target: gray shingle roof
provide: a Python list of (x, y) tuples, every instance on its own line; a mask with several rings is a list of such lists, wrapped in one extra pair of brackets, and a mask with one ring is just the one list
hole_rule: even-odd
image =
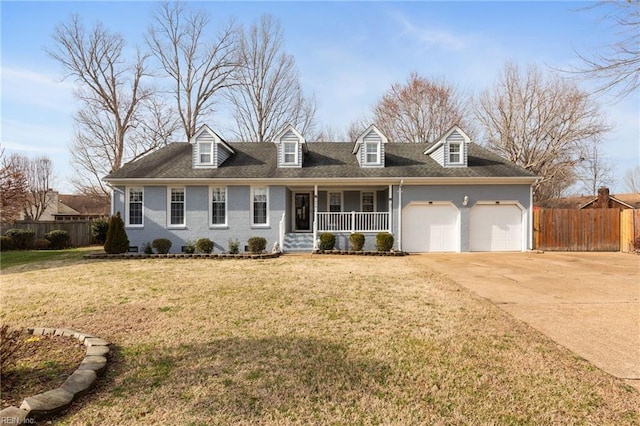
[(134, 162), (126, 164), (119, 170), (107, 176), (104, 180), (119, 179), (185, 179), (230, 178), (263, 179), (276, 178), (295, 179), (318, 178), (433, 178), (524, 177), (535, 177), (530, 172), (473, 143), (469, 143), (468, 167), (460, 168), (444, 168), (423, 152), (433, 144), (415, 143), (389, 143), (385, 145), (386, 155), (385, 168), (361, 168), (352, 152), (353, 143), (341, 142), (308, 142), (309, 153), (305, 156), (303, 168), (277, 168), (276, 159), (276, 146), (272, 143), (241, 142), (228, 144), (237, 152), (217, 168), (205, 169), (193, 169), (192, 164), (192, 145), (188, 143), (172, 143)]

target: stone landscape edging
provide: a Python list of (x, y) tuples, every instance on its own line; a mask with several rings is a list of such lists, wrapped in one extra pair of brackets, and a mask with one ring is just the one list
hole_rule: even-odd
[(38, 327), (34, 328), (26, 328), (25, 333), (37, 336), (45, 336), (50, 335), (55, 336), (74, 337), (84, 344), (86, 348), (85, 357), (76, 370), (66, 380), (63, 385), (55, 389), (25, 398), (19, 408), (14, 406), (8, 407), (0, 411), (0, 424), (35, 424), (36, 419), (41, 419), (68, 406), (76, 396), (86, 392), (95, 384), (97, 377), (106, 369), (110, 343), (96, 336), (66, 328), (49, 328)]
[(213, 253), (212, 254), (198, 253), (193, 254), (183, 253), (154, 254), (134, 253), (111, 254), (105, 253), (98, 253), (88, 254), (83, 256), (84, 259), (145, 259), (168, 258), (178, 258), (182, 259), (189, 258), (232, 259), (269, 259), (279, 257), (282, 253), (278, 252), (276, 253), (271, 253), (253, 254), (249, 253), (231, 254), (221, 253), (217, 254)]

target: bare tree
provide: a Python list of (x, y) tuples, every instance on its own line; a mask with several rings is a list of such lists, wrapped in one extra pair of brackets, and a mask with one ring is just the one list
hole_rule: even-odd
[(577, 165), (576, 172), (577, 178), (581, 185), (581, 189), (590, 195), (597, 195), (598, 188), (611, 186), (614, 182), (613, 172), (613, 168), (611, 163), (602, 151), (601, 143), (598, 139), (588, 141), (583, 148), (582, 161)]
[(40, 219), (47, 209), (55, 201), (53, 195), (53, 166), (51, 160), (45, 156), (41, 156), (31, 159), (20, 155), (17, 160), (26, 175), (28, 188), (27, 198), (23, 209), (26, 219), (37, 221)]
[(151, 96), (151, 92), (141, 86), (142, 78), (147, 74), (145, 65), (147, 57), (139, 52), (131, 63), (124, 55), (125, 41), (121, 34), (109, 32), (99, 21), (91, 30), (86, 30), (78, 16), (73, 16), (69, 22), (58, 25), (53, 34), (54, 46), (47, 50), (50, 56), (62, 64), (66, 71), (65, 78), (73, 77), (79, 85), (75, 95), (81, 103), (82, 107), (75, 117), (78, 128), (76, 140), (71, 146), (72, 162), (79, 174), (87, 178), (83, 184), (91, 188), (102, 188), (100, 180), (104, 174), (118, 170), (127, 159), (126, 152), (131, 149), (127, 135), (139, 118), (140, 104)]
[(263, 15), (257, 23), (252, 24), (248, 31), (242, 31), (240, 38), (238, 56), (239, 67), (234, 74), (234, 79), (239, 86), (229, 93), (229, 99), (234, 109), (234, 116), (236, 123), (236, 135), (240, 140), (261, 142), (268, 141), (287, 124), (291, 124), (304, 135), (311, 134), (315, 126), (316, 101), (304, 96), (296, 66), (294, 57), (284, 52), (284, 38), (280, 23), (270, 15)]
[(26, 176), (23, 170), (20, 166), (19, 157), (15, 154), (9, 157), (5, 157), (4, 152), (4, 147), (0, 151), (0, 209), (1, 215), (0, 222), (4, 224), (12, 224), (18, 218), (24, 207), (28, 193), (28, 184)]
[(337, 128), (330, 125), (324, 125), (316, 134), (313, 138), (313, 141), (322, 142), (335, 142), (346, 141), (347, 139), (343, 131)]
[(601, 82), (599, 92), (613, 90), (619, 99), (635, 93), (640, 86), (640, 1), (636, 0), (616, 1), (609, 0), (596, 3), (587, 8), (599, 7), (607, 10), (605, 20), (612, 23), (612, 27), (617, 29), (618, 41), (606, 47), (603, 51), (590, 54), (577, 53), (585, 66), (577, 71), (587, 77)]
[(374, 122), (383, 133), (391, 140), (398, 142), (431, 142), (448, 130), (452, 126), (456, 124), (466, 127), (466, 111), (460, 95), (456, 89), (444, 81), (439, 81), (425, 78), (413, 72), (409, 76), (404, 84), (394, 83), (373, 108)]
[(544, 200), (556, 196), (572, 183), (575, 166), (582, 161), (585, 144), (601, 139), (602, 135), (610, 129), (598, 107), (589, 94), (579, 89), (576, 84), (553, 75), (546, 76), (536, 67), (530, 64), (523, 73), (516, 64), (507, 63), (494, 86), (481, 94), (476, 105), (476, 115), (484, 129), (485, 139), (489, 147), (511, 161), (541, 177), (535, 188), (536, 200)]
[(231, 22), (219, 32), (213, 41), (206, 40), (211, 20), (208, 14), (201, 10), (193, 11), (188, 9), (188, 3), (175, 1), (163, 3), (157, 11), (146, 36), (147, 45), (163, 71), (172, 82), (172, 95), (175, 99), (177, 111), (187, 139), (195, 134), (200, 119), (211, 111), (216, 100), (215, 95), (231, 83), (229, 78), (237, 66), (235, 57), (236, 39), (235, 24)]
[(623, 181), (627, 190), (634, 193), (640, 193), (640, 166), (636, 166), (635, 168), (630, 169), (625, 173), (623, 177)]

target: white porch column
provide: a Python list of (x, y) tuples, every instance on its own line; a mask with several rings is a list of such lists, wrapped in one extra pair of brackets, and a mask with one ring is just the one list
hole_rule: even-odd
[(314, 188), (313, 211), (313, 249), (314, 251), (318, 250), (317, 239), (317, 223), (318, 201), (318, 186), (314, 184)]
[(392, 216), (393, 218), (392, 212), (393, 202), (392, 204), (393, 198), (392, 200), (393, 194), (393, 185), (390, 184), (388, 190), (388, 232), (391, 233), (393, 228), (392, 225)]

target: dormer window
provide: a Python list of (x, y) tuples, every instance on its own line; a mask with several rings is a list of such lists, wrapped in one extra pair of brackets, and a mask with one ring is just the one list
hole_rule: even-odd
[(296, 142), (283, 142), (282, 147), (283, 145), (283, 160), (284, 164), (297, 164), (298, 162), (297, 156), (298, 150)]
[(461, 159), (461, 144), (458, 142), (451, 142), (449, 145), (449, 163), (452, 164), (459, 164), (462, 162)]
[(199, 158), (199, 163), (208, 165), (212, 164), (213, 152), (213, 142), (198, 142)]
[(379, 142), (365, 142), (366, 156), (366, 163), (371, 164), (379, 164)]

